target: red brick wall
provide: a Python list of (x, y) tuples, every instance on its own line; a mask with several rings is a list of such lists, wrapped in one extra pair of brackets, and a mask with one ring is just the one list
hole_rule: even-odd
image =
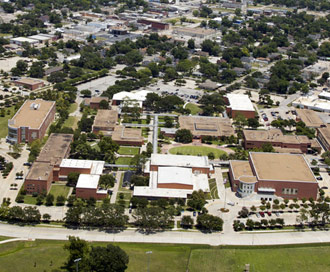
[(160, 184), (158, 182), (157, 187), (157, 188), (161, 188), (178, 189), (186, 189), (191, 190), (193, 189), (193, 185), (189, 185), (183, 184), (174, 183)]
[[(31, 194), (35, 192), (40, 193), (44, 192), (48, 193), (50, 189), (53, 178), (52, 171), (51, 173), (48, 177), (48, 180), (38, 180), (26, 179), (24, 182), (24, 189), (28, 192), (26, 193)], [(29, 185), (35, 185), (31, 187)]]
[(245, 138), (244, 140), (244, 147), (245, 149), (262, 148), (263, 145), (267, 143), (271, 143), (273, 147), (289, 148), (300, 149), (303, 153), (307, 153), (308, 149), (309, 146), (310, 148), (310, 144), (302, 144), (286, 143), (276, 142), (258, 141), (247, 141)]
[(74, 168), (70, 168), (64, 167), (66, 168), (61, 167), (59, 172), (59, 176), (66, 176), (70, 173), (88, 174), (90, 174), (91, 169)]
[(121, 145), (136, 146), (142, 146), (144, 142), (143, 140), (141, 141), (132, 141), (118, 140), (114, 140), (117, 144)]
[(76, 188), (76, 196), (79, 198), (88, 199), (92, 197), (96, 199), (103, 199), (107, 197), (107, 194), (97, 194), (97, 190), (95, 189), (80, 188)]
[(230, 114), (232, 118), (234, 118), (238, 115), (236, 114), (241, 114), (247, 118), (247, 119), (250, 118), (255, 118), (255, 112), (253, 111), (242, 111), (230, 110)]

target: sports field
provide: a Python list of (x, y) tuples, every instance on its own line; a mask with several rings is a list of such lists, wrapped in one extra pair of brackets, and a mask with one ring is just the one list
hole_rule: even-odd
[[(308, 271), (319, 272), (328, 271), (330, 266), (330, 244), (322, 245), (295, 246), (287, 247), (283, 246), (265, 247), (216, 247), (193, 245), (155, 244), (117, 243), (120, 247), (128, 253), (130, 261), (127, 271), (132, 272), (147, 271), (147, 258), (146, 251), (152, 251), (150, 258), (150, 271), (165, 272), (194, 272), (213, 271), (217, 272), (232, 271), (240, 272), (244, 270), (245, 264), (250, 264), (250, 271), (280, 272), (285, 271), (310, 272)], [(63, 249), (64, 241), (38, 240), (35, 241), (15, 242), (0, 245), (0, 272), (27, 271), (64, 271), (61, 268), (67, 257), (67, 253)], [(106, 245), (106, 243), (92, 243), (92, 245)]]
[(226, 154), (226, 152), (219, 149), (214, 148), (205, 146), (183, 146), (179, 147), (175, 147), (170, 149), (169, 152), (172, 154), (179, 154), (177, 153), (184, 155), (195, 155), (206, 156), (210, 153), (212, 152), (215, 156), (216, 159), (218, 159), (220, 155), (225, 154)]

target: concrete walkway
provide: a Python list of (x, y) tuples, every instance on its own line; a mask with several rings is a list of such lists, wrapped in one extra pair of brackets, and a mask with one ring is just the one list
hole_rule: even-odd
[(0, 244), (2, 244), (18, 241), (27, 241), (31, 239), (25, 238), (11, 238), (13, 239), (9, 239), (1, 241), (0, 240)]
[(190, 244), (208, 244), (213, 246), (224, 245), (269, 245), (292, 244), (319, 243), (330, 242), (330, 235), (328, 231), (304, 232), (282, 232), (276, 233), (272, 232), (266, 233), (233, 233), (227, 234), (217, 233), (205, 234), (195, 231), (167, 231), (146, 235), (134, 230), (127, 230), (117, 233), (109, 233), (102, 231), (94, 231), (59, 228), (33, 227), (21, 227), (16, 225), (0, 224), (0, 235), (9, 236), (13, 236), (25, 239), (39, 239), (62, 240), (67, 240), (69, 235), (73, 236), (77, 236), (88, 241), (123, 242), (150, 243), (167, 243)]
[(120, 185), (121, 175), (124, 174), (120, 171), (118, 171), (116, 175), (116, 179), (117, 181), (114, 186), (111, 197), (110, 202), (110, 203), (114, 204), (116, 201), (118, 190)]

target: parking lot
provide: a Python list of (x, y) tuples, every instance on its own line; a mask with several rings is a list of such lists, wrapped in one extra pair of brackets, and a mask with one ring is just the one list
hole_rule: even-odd
[(291, 119), (296, 120), (296, 115), (293, 113), (296, 113), (294, 109), (287, 110), (279, 107), (280, 108), (275, 108), (265, 109), (259, 110), (260, 116), (263, 122), (268, 126), (270, 125), (272, 121), (276, 120), (280, 120)]

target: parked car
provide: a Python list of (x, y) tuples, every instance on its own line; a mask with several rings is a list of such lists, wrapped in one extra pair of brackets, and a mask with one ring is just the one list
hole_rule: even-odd
[(257, 218), (260, 218), (260, 214), (258, 213), (256, 213)]
[(275, 212), (275, 214), (278, 218), (279, 216), (279, 212)]
[(193, 214), (194, 218), (196, 215), (196, 211), (194, 211)]
[(29, 166), (33, 165), (29, 162), (27, 162), (22, 164), (25, 166)]
[(271, 217), (272, 213), (268, 211), (267, 213), (269, 217), (270, 215)]
[(259, 212), (259, 213), (261, 217), (265, 217), (265, 216), (264, 212)]
[(321, 190), (328, 189), (328, 187), (326, 186), (324, 186), (320, 188), (323, 189)]
[(227, 204), (231, 206), (235, 206), (235, 203), (233, 202), (228, 202)]
[(323, 180), (323, 179), (320, 175), (319, 177), (318, 175), (317, 180)]

